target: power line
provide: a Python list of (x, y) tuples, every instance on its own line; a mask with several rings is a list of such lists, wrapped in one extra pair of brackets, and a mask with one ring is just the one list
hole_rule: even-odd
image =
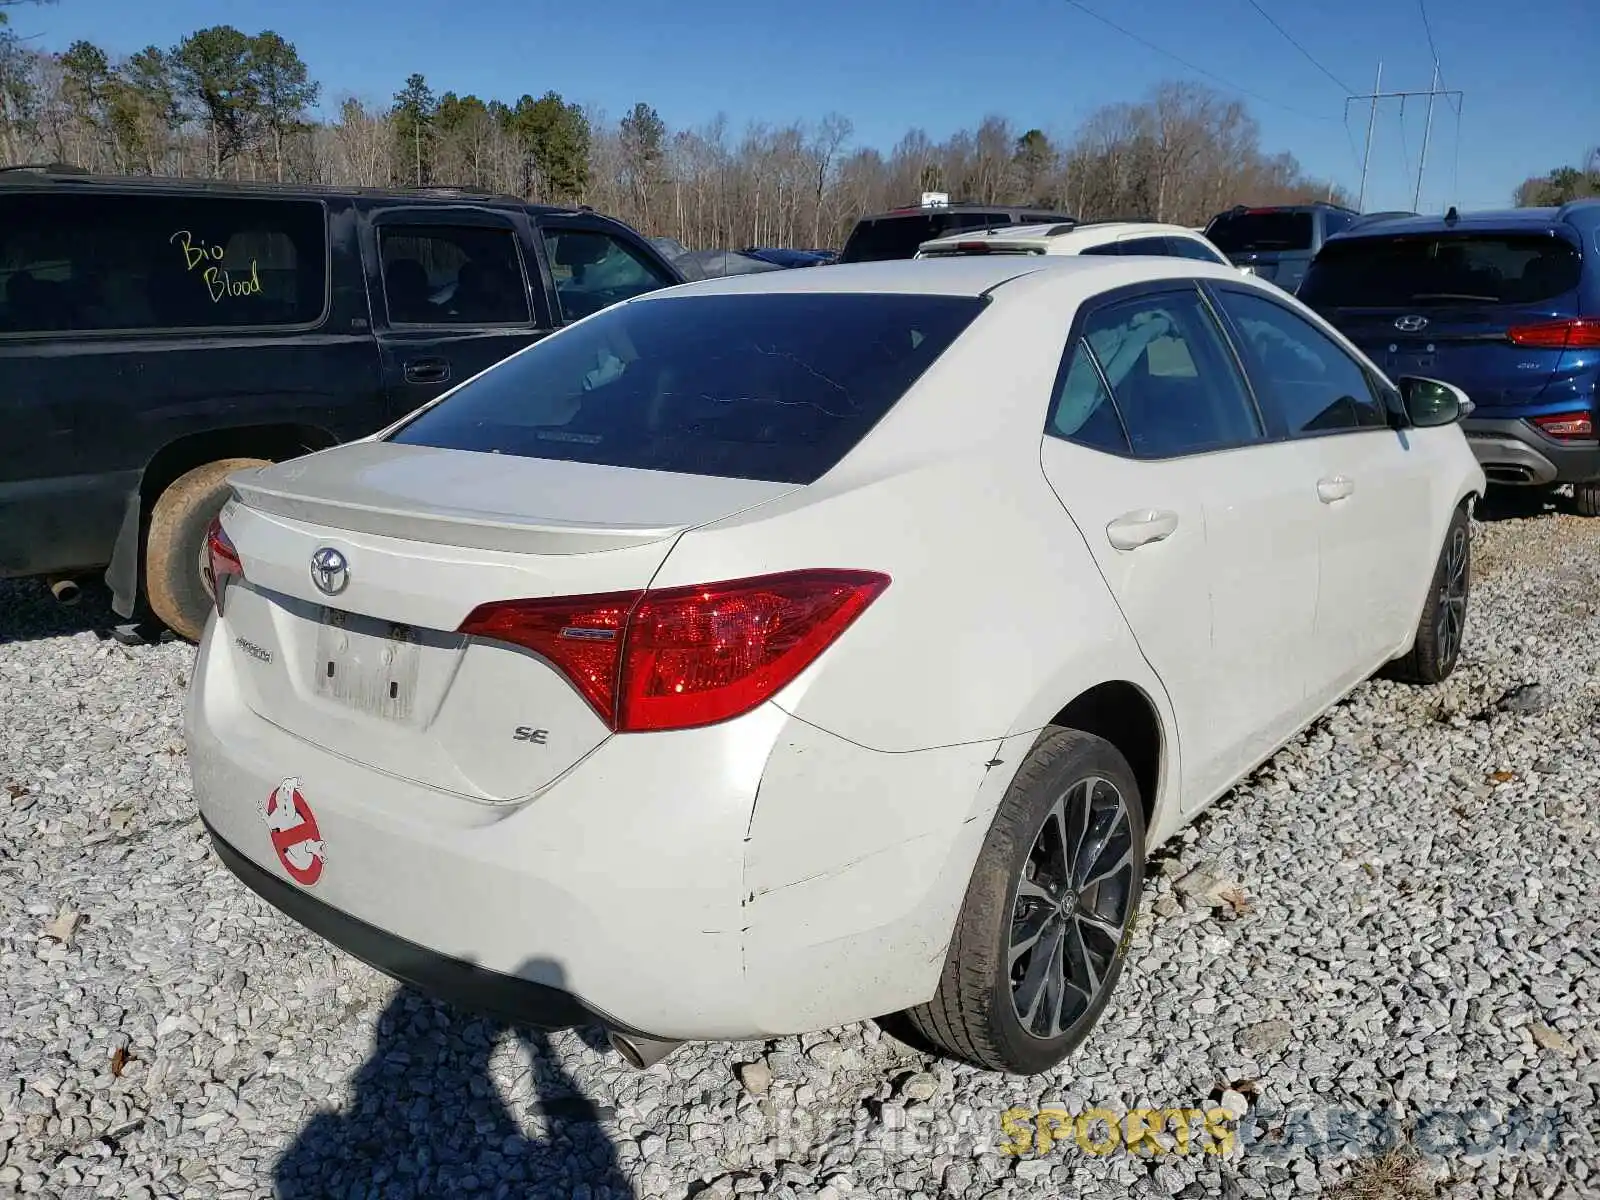
[(1282, 26), (1255, 0), (1247, 1), (1278, 33), (1301, 53), (1307, 60), (1327, 77), (1347, 95), (1353, 94), (1353, 89), (1337, 78)]
[(1268, 105), (1314, 120), (1333, 120), (1329, 117), (1315, 115), (1282, 103), (1231, 82), (1164, 48), (1101, 15), (1079, 0), (1065, 0), (1068, 4), (1097, 21), (1154, 52), (1180, 64), (1188, 69), (1213, 81), (1227, 90), (1250, 97)]
[[(1439, 64), (1439, 57), (1434, 39), (1430, 21), (1427, 13), (1425, 0), (1417, 0), (1430, 51), (1435, 65)], [(1444, 82), (1441, 71), (1439, 83), (1442, 87)]]

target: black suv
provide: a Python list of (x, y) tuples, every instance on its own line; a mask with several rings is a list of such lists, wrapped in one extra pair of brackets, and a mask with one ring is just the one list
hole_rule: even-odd
[(911, 206), (861, 218), (854, 227), (838, 259), (842, 263), (912, 259), (924, 241), (965, 230), (994, 228), (1017, 224), (1052, 224), (1075, 223), (1072, 215), (1022, 207), (956, 203), (947, 205)]
[(202, 632), (209, 602), (198, 567), (205, 530), (225, 498), (229, 473), (365, 436), (568, 322), (634, 295), (684, 280), (635, 230), (588, 210), (535, 206), (517, 199), (442, 189), (387, 191), (96, 177), (50, 168), (0, 170), (0, 503), (0, 576), (76, 576), (104, 567), (117, 612), (131, 618), (142, 600), (163, 623), (190, 639)]
[(1302, 205), (1263, 207), (1237, 206), (1213, 217), (1204, 230), (1205, 236), (1235, 264), (1293, 294), (1304, 278), (1313, 257), (1327, 239), (1351, 226), (1359, 217), (1353, 210), (1323, 202)]

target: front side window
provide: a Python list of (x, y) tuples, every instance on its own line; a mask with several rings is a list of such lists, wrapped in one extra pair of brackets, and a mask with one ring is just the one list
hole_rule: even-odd
[(407, 444), (661, 471), (806, 484), (820, 477), (846, 455), (959, 336), (987, 303), (976, 297), (853, 293), (769, 293), (670, 297), (614, 306), (503, 361), (404, 425), (390, 440)]
[(675, 283), (621, 240), (604, 232), (572, 229), (564, 230), (548, 229), (544, 237), (563, 318), (568, 321), (578, 320), (612, 304)]
[(431, 226), (405, 223), (380, 227), (380, 245), (385, 295), (390, 323), (403, 325), (524, 326), (531, 323), (529, 301), (515, 235), (510, 229), (479, 226)]
[(1366, 371), (1343, 348), (1305, 319), (1264, 297), (1229, 289), (1220, 291), (1219, 304), (1242, 333), (1242, 352), (1248, 373), (1259, 397), (1280, 414), (1291, 437), (1351, 429), (1380, 428), (1387, 424), (1384, 408), (1373, 392)]
[(320, 322), (327, 304), (326, 212), (317, 202), (213, 196), (103, 194), (20, 194), (0, 198), (0, 333), (59, 333), (307, 326)]
[[(1114, 302), (1091, 313), (1068, 353), (1050, 423), (1051, 432), (1104, 449), (1114, 449), (1122, 439), (1135, 456), (1165, 458), (1236, 446), (1257, 440), (1263, 435), (1254, 407), (1211, 314), (1196, 291), (1184, 290)], [(1115, 412), (1106, 414), (1101, 379), (1110, 386)], [(1113, 429), (1109, 416), (1120, 417), (1120, 428)]]

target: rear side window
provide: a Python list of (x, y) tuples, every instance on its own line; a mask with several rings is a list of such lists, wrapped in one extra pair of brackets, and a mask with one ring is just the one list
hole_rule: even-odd
[(1207, 238), (1225, 254), (1252, 252), (1306, 251), (1312, 248), (1314, 235), (1313, 218), (1310, 212), (1266, 209), (1222, 214), (1212, 220), (1206, 231)]
[(1123, 240), (1117, 244), (1120, 254), (1130, 256), (1152, 256), (1165, 257), (1170, 255), (1167, 239), (1161, 235)]
[(379, 233), (386, 301), (391, 323), (404, 324), (480, 326), (496, 325), (527, 325), (531, 321), (529, 301), (515, 236), (510, 229), (479, 226), (427, 226), (408, 224), (382, 226)]
[(966, 328), (987, 303), (980, 298), (893, 294), (761, 293), (662, 298), (615, 306), (506, 360), (418, 416), (391, 437), (400, 443), (671, 472), (808, 484), (841, 460)]
[[(1112, 303), (1089, 314), (1080, 336), (1068, 350), (1049, 423), (1050, 432), (1095, 448), (1115, 450), (1124, 444), (1138, 457), (1166, 458), (1235, 446), (1258, 440), (1263, 434), (1255, 408), (1212, 315), (1194, 290), (1139, 297)], [(1107, 413), (1104, 391), (1108, 383), (1116, 413)]]
[(951, 233), (971, 229), (1004, 227), (1013, 223), (1006, 212), (961, 211), (873, 218), (859, 222), (851, 234), (841, 255), (841, 262), (889, 261), (913, 258), (922, 242)]
[(307, 326), (320, 321), (326, 307), (327, 283), (326, 217), (322, 204), (311, 201), (199, 196), (27, 194), (0, 197), (0, 333), (27, 333)]
[(1464, 303), (1529, 304), (1559, 297), (1578, 288), (1582, 261), (1577, 247), (1554, 235), (1472, 232), (1451, 234), (1352, 238), (1331, 243), (1317, 255), (1297, 295), (1313, 307), (1433, 307)]

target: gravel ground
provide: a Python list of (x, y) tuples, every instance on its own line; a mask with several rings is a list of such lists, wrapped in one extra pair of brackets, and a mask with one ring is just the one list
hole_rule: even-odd
[[(110, 622), (98, 598), (63, 611), (34, 583), (0, 585), (0, 1193), (126, 1197), (389, 1196), (732, 1197), (1275, 1196), (1579, 1196), (1600, 1194), (1600, 916), (1600, 682), (1600, 524), (1544, 511), (1501, 517), (1474, 527), (1480, 566), (1464, 667), (1438, 690), (1369, 683), (1160, 853), (1127, 972), (1099, 1031), (1057, 1075), (1022, 1081), (939, 1063), (868, 1024), (764, 1045), (690, 1046), (648, 1073), (632, 1073), (590, 1034), (533, 1035), (465, 1016), (395, 986), (277, 916), (215, 864), (193, 812), (181, 734), (181, 700), (193, 652), (179, 643), (128, 648), (95, 633)], [(1155, 1155), (1112, 1151), (1104, 1125), (1067, 1126), (1047, 1153), (1025, 1146), (1039, 1106), (1064, 1109), (1227, 1108), (1242, 1119)], [(1002, 1131), (1005, 1110), (1031, 1110)]]

